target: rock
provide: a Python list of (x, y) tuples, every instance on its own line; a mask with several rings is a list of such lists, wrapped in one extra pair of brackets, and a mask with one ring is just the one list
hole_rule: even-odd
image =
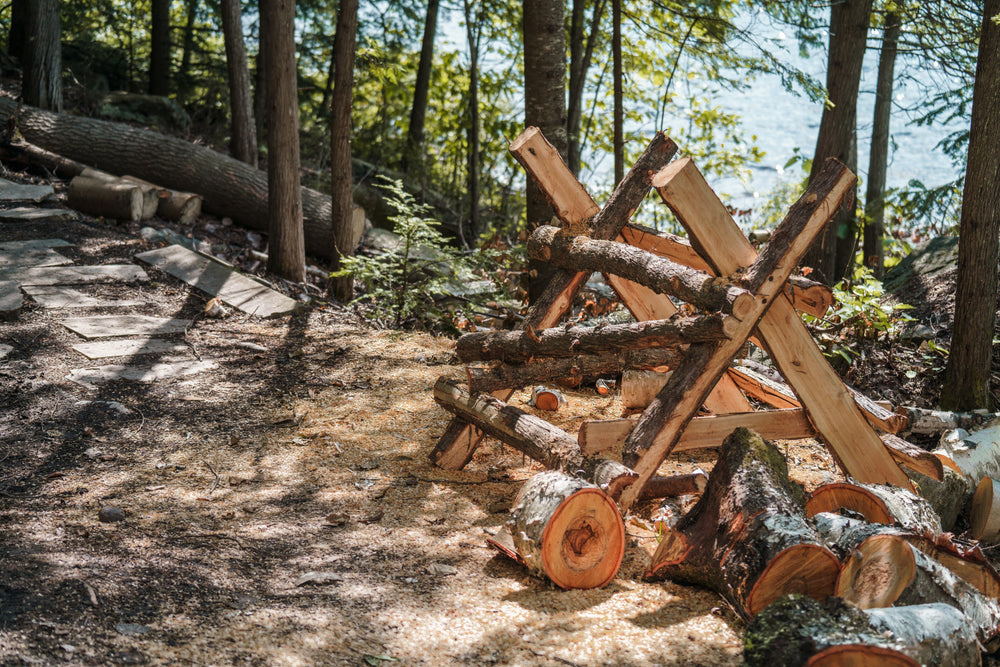
[(0, 344), (0, 360), (4, 359), (14, 350), (13, 346), (6, 344)]
[(940, 236), (932, 239), (912, 252), (895, 266), (887, 272), (883, 280), (885, 291), (900, 294), (905, 297), (907, 285), (915, 278), (931, 278), (952, 270), (957, 267), (958, 247), (958, 236)]
[(126, 517), (125, 512), (119, 508), (110, 506), (105, 506), (100, 509), (98, 515), (99, 521), (107, 523), (118, 522), (124, 521)]
[(295, 583), (296, 588), (305, 585), (322, 585), (342, 581), (344, 578), (341, 573), (331, 572), (323, 572), (311, 571), (300, 576)]
[(432, 563), (427, 566), (427, 572), (432, 575), (437, 576), (448, 576), (458, 574), (458, 569), (451, 565), (440, 563)]
[(141, 624), (125, 623), (120, 623), (115, 625), (115, 629), (120, 633), (124, 635), (142, 635), (150, 632), (150, 628)]
[(900, 339), (914, 341), (925, 341), (932, 340), (937, 336), (931, 327), (921, 324), (916, 324), (906, 328), (900, 333)]

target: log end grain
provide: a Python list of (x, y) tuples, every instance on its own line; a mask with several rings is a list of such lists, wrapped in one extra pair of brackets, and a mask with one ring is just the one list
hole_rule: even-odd
[(1000, 540), (1000, 482), (984, 476), (980, 481), (973, 496), (970, 517), (970, 534), (975, 539), (993, 544)]
[(814, 655), (805, 663), (806, 667), (919, 667), (919, 662), (901, 652), (891, 648), (862, 644), (845, 644), (830, 647)]
[(617, 573), (623, 559), (625, 540), (624, 526), (616, 505), (604, 494), (594, 489), (582, 489), (566, 499), (552, 516), (543, 534), (542, 565), (547, 576), (557, 585), (563, 588), (589, 588), (602, 587), (611, 581)]
[(902, 538), (892, 535), (875, 535), (862, 543), (849, 555), (842, 568), (836, 583), (836, 595), (845, 599), (862, 609), (878, 608), (891, 606), (913, 580), (916, 575), (916, 562), (910, 545)]
[(748, 598), (746, 606), (751, 615), (755, 615), (777, 599), (789, 594), (803, 594), (820, 601), (833, 594), (840, 569), (840, 564), (835, 554), (825, 547), (814, 544), (798, 544), (785, 549), (772, 560), (755, 584)]
[(811, 517), (822, 512), (837, 512), (842, 509), (846, 509), (861, 515), (870, 523), (886, 524), (891, 525), (893, 520), (884, 502), (872, 492), (860, 486), (848, 483), (830, 483), (822, 486), (813, 491), (806, 503), (806, 516)]

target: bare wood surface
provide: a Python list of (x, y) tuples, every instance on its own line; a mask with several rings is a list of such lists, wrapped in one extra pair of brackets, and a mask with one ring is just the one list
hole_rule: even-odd
[(69, 206), (82, 212), (97, 216), (130, 221), (139, 221), (143, 219), (144, 194), (138, 186), (124, 183), (108, 183), (83, 176), (77, 176), (69, 184), (67, 202)]
[(613, 241), (595, 240), (570, 230), (563, 231), (553, 226), (544, 225), (537, 228), (528, 240), (527, 249), (531, 258), (548, 262), (565, 269), (599, 271), (614, 274), (643, 285), (657, 292), (674, 296), (703, 310), (728, 312), (741, 319), (751, 311), (753, 297), (743, 289), (713, 276), (631, 246)]
[(984, 476), (980, 481), (973, 496), (970, 514), (970, 534), (973, 538), (992, 545), (1000, 542), (1000, 481), (995, 480)]
[(880, 438), (895, 461), (900, 464), (906, 466), (912, 470), (939, 482), (944, 480), (944, 473), (942, 460), (933, 453), (924, 450), (892, 433), (881, 434)]
[(730, 370), (730, 374), (740, 389), (749, 395), (775, 408), (800, 408), (801, 404), (789, 387), (749, 368), (737, 366)]
[(532, 177), (553, 208), (558, 218), (568, 224), (584, 224), (591, 220), (600, 210), (589, 194), (569, 170), (560, 168), (564, 164), (557, 150), (543, 135), (538, 127), (528, 127), (510, 144), (509, 151)]
[(547, 357), (570, 357), (580, 354), (602, 354), (620, 350), (675, 346), (686, 343), (725, 339), (734, 324), (728, 317), (717, 314), (707, 314), (702, 316), (686, 317), (677, 316), (668, 319), (608, 325), (555, 327), (529, 333), (525, 331), (497, 331), (468, 333), (461, 336), (456, 343), (456, 353), (463, 362), (490, 360), (497, 360), (509, 363), (524, 363), (534, 358)]

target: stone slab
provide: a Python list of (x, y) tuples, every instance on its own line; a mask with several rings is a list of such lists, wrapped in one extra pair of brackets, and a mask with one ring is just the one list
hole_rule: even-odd
[(0, 250), (20, 250), (40, 248), (73, 247), (74, 243), (61, 239), (29, 239), (31, 240), (9, 241), (0, 241)]
[(163, 318), (141, 315), (113, 315), (63, 319), (61, 323), (75, 333), (85, 338), (132, 336), (149, 336), (182, 333), (191, 324), (191, 320), (171, 318)]
[(211, 360), (190, 360), (186, 361), (167, 362), (141, 366), (130, 366), (117, 364), (100, 366), (94, 368), (74, 369), (67, 376), (68, 380), (89, 387), (115, 380), (128, 380), (140, 382), (149, 382), (186, 376), (203, 372), (216, 368), (218, 364)]
[(71, 259), (49, 248), (28, 248), (16, 250), (0, 250), (0, 273), (15, 269), (34, 267), (44, 267), (66, 265), (74, 263)]
[(207, 293), (218, 297), (225, 303), (249, 314), (265, 318), (288, 314), (297, 310), (302, 304), (237, 272), (222, 263), (177, 245), (171, 246), (135, 255), (135, 258), (154, 266)]
[(68, 266), (56, 267), (36, 267), (24, 269), (14, 269), (6, 276), (10, 279), (16, 280), (23, 285), (62, 285), (109, 282), (144, 282), (149, 280), (148, 276), (141, 267), (130, 264), (113, 265)]
[(58, 209), (27, 207), (19, 207), (14, 209), (0, 210), (0, 221), (9, 223), (24, 222), (33, 222), (44, 221), (53, 222), (74, 221), (79, 218), (79, 214), (75, 211), (68, 209)]
[(188, 346), (167, 340), (152, 338), (141, 339), (119, 340), (77, 344), (71, 347), (89, 359), (130, 356), (130, 357), (153, 354), (178, 354), (189, 350)]
[(142, 305), (149, 302), (144, 299), (112, 300), (95, 297), (65, 286), (26, 285), (21, 288), (29, 296), (41, 307), (46, 308), (114, 307), (121, 307)]
[(23, 304), (23, 299), (19, 285), (16, 281), (6, 280), (0, 280), (0, 319), (13, 319), (17, 317)]
[(9, 202), (24, 201), (28, 201), (37, 203), (54, 196), (55, 192), (51, 185), (38, 185), (22, 184), (0, 178), (0, 201)]
[(0, 344), (0, 361), (5, 360), (14, 349), (13, 346), (6, 344)]

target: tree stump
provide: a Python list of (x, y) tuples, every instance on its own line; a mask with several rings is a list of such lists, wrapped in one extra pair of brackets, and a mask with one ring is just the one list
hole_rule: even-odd
[(556, 471), (546, 471), (530, 479), (520, 491), (514, 505), (509, 525), (515, 548), (520, 560), (535, 574), (543, 575), (560, 587), (566, 589), (602, 587), (611, 581), (618, 571), (624, 554), (625, 538), (624, 525), (615, 503), (595, 485)]

